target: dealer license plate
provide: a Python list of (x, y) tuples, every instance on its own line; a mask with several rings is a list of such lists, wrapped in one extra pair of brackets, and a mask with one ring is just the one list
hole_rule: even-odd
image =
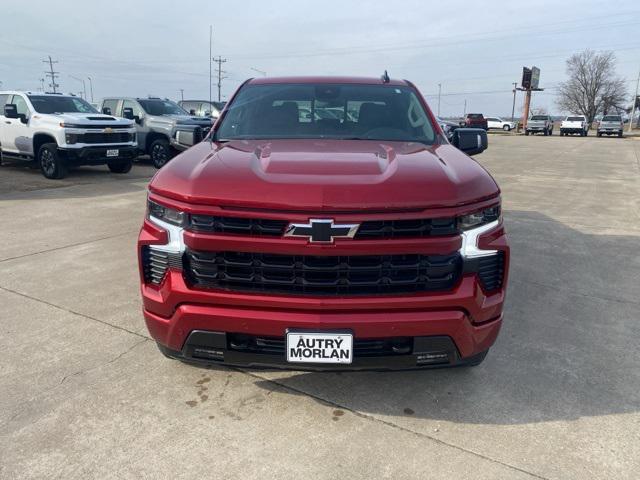
[(109, 157), (117, 157), (119, 154), (119, 150), (117, 149), (108, 149), (106, 152), (106, 156)]
[(295, 363), (320, 363), (351, 364), (353, 360), (353, 335), (349, 333), (303, 332), (297, 331), (288, 331), (286, 337), (286, 357), (288, 362)]

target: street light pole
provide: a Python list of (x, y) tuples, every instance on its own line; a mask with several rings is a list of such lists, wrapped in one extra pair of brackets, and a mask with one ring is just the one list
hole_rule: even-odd
[(70, 77), (79, 81), (83, 84), (84, 97), (82, 98), (86, 99), (87, 98), (86, 85), (85, 80), (81, 78), (76, 77), (72, 75), (69, 75)]
[(92, 78), (91, 77), (87, 77), (89, 81), (90, 85), (91, 102), (93, 103), (94, 101), (93, 86), (92, 82)]
[(438, 117), (440, 116), (440, 112), (441, 94), (441, 83), (439, 83), (438, 86), (439, 90), (438, 88)]
[[(635, 94), (633, 100), (633, 104), (632, 109), (631, 116), (629, 120), (628, 132), (630, 133), (632, 130), (632, 126), (635, 113), (636, 109), (636, 105), (638, 101), (638, 97), (640, 84), (640, 71), (639, 71)], [(640, 124), (640, 119), (638, 123)]]

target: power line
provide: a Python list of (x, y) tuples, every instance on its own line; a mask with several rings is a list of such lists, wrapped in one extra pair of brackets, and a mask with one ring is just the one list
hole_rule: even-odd
[(57, 93), (57, 88), (60, 85), (56, 83), (56, 78), (60, 73), (53, 70), (53, 64), (59, 62), (52, 60), (51, 56), (48, 56), (48, 60), (43, 60), (43, 63), (48, 63), (50, 70), (45, 72), (45, 76), (49, 77), (50, 81), (49, 86), (53, 89), (53, 93)]

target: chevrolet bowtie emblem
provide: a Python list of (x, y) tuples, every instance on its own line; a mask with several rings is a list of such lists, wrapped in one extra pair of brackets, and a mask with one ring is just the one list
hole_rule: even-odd
[(107, 133), (112, 133), (113, 131), (113, 129), (109, 127), (108, 127), (104, 129), (104, 132)]
[(313, 243), (333, 243), (335, 238), (353, 238), (359, 228), (359, 224), (334, 224), (333, 219), (310, 219), (309, 223), (305, 224), (301, 224), (291, 223), (287, 228), (284, 235), (290, 237), (302, 237), (306, 238)]

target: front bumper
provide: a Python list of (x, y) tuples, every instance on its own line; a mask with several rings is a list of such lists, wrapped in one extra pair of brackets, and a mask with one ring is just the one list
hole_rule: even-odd
[[(134, 145), (120, 145), (119, 144), (106, 146), (87, 146), (76, 148), (60, 148), (60, 151), (64, 156), (68, 163), (75, 165), (99, 165), (104, 164), (109, 161), (113, 161), (135, 159), (138, 154), (138, 148)], [(118, 156), (112, 157), (107, 157), (107, 151), (115, 149), (119, 151)]]
[[(463, 358), (456, 346), (454, 339), (450, 336), (438, 335), (407, 337), (402, 338), (402, 351), (389, 348), (380, 354), (364, 353), (359, 355), (357, 349), (352, 364), (328, 364), (300, 363), (292, 364), (285, 361), (284, 340), (278, 337), (265, 339), (271, 345), (281, 345), (282, 349), (274, 348), (260, 350), (245, 343), (239, 344), (236, 340), (239, 336), (222, 332), (203, 330), (192, 330), (181, 350), (173, 350), (159, 343), (159, 348), (166, 356), (201, 365), (220, 365), (248, 367), (290, 369), (318, 371), (323, 370), (396, 370), (426, 368), (436, 368), (468, 365), (483, 357), (486, 351), (495, 340), (501, 326), (502, 320), (500, 317), (476, 329), (473, 333), (482, 337), (486, 348), (475, 355)], [(244, 335), (245, 339), (258, 337)]]

